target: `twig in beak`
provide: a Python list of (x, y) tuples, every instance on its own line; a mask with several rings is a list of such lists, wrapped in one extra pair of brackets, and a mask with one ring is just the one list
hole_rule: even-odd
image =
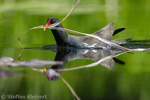
[[(49, 26), (50, 30), (53, 26), (54, 27), (58, 25), (67, 19), (77, 6), (79, 4), (80, 0), (76, 0), (78, 1), (76, 3), (66, 16), (59, 22), (54, 24), (52, 24)], [(51, 27), (51, 28), (50, 29), (50, 27)], [(45, 29), (44, 30), (45, 32)]]
[[(52, 24), (49, 26), (50, 29), (54, 29), (56, 25), (57, 26), (58, 25), (68, 18), (69, 16), (74, 10), (78, 4), (79, 4), (80, 0), (77, 0), (77, 2), (67, 15), (64, 17), (62, 21), (58, 23)], [(21, 34), (19, 38), (18, 37), (18, 41), (21, 47), (23, 48), (22, 43), (21, 45), (20, 39), (22, 36), (22, 35), (31, 30), (34, 29), (44, 28), (44, 32), (48, 27), (45, 27), (42, 25), (40, 26), (34, 27), (28, 30)]]

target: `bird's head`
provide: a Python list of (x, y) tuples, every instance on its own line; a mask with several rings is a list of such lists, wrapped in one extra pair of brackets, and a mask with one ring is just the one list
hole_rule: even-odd
[[(61, 22), (55, 17), (51, 17), (47, 19), (47, 22), (45, 26), (44, 25), (44, 30), (45, 30), (52, 24)], [(60, 24), (55, 27), (60, 27), (61, 24)]]

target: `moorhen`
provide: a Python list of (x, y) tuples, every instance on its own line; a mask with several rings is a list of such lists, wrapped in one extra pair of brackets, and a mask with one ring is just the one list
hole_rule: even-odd
[[(110, 48), (111, 46), (92, 37), (88, 36), (83, 36), (79, 37), (77, 36), (67, 35), (65, 31), (63, 31), (55, 29), (51, 29), (52, 32), (55, 38), (57, 45), (62, 46), (70, 47), (83, 48)], [(114, 30), (114, 25), (115, 24), (111, 23), (109, 24), (103, 28), (99, 30), (94, 33), (93, 34), (100, 37), (110, 41), (117, 44), (124, 44), (129, 41), (131, 40), (129, 39), (123, 40), (119, 41), (121, 40), (114, 40), (113, 41), (112, 36), (115, 34), (125, 29)], [(55, 23), (59, 23), (60, 21), (59, 22), (58, 18), (54, 17), (51, 17), (47, 19), (47, 22), (44, 28), (45, 29), (47, 29), (48, 26)], [(61, 27), (63, 28), (62, 24), (60, 23), (60, 24), (55, 27)]]

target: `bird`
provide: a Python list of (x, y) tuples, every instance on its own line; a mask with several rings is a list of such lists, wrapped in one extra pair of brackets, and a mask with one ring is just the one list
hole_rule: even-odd
[[(62, 70), (67, 70), (68, 68), (66, 68), (64, 67), (68, 64), (67, 63), (73, 60), (80, 59), (86, 59), (93, 60), (95, 64), (92, 65), (95, 66), (99, 64), (109, 69), (113, 69), (114, 68), (114, 64), (116, 63), (124, 65), (126, 63), (116, 58), (115, 57), (115, 56), (120, 54), (124, 52), (120, 51), (114, 50), (109, 50), (95, 49), (93, 50), (89, 49), (91, 50), (83, 49), (63, 49), (63, 48), (56, 51), (53, 49), (57, 49), (57, 47), (53, 45), (51, 45), (51, 48), (48, 48), (51, 50), (57, 53), (56, 54), (54, 61), (60, 61), (64, 63), (60, 65), (54, 65), (49, 69), (44, 69), (44, 71), (48, 79), (49, 80), (54, 81), (58, 80), (62, 72)], [(73, 67), (69, 68), (69, 69), (69, 70), (73, 70), (80, 68), (85, 68), (84, 65), (83, 66), (77, 67)], [(101, 61), (101, 62), (98, 61), (102, 60)], [(98, 62), (100, 63), (95, 63)]]
[[(80, 36), (66, 35), (68, 34), (64, 31), (55, 29), (51, 29), (52, 32), (55, 39), (57, 45), (60, 46), (70, 47), (81, 48), (106, 48), (106, 49), (111, 47), (111, 45), (109, 45), (92, 37), (88, 36)], [(112, 23), (110, 23), (103, 28), (93, 33), (92, 34), (105, 39), (109, 41), (120, 45), (123, 44), (124, 44), (130, 41), (131, 39), (131, 38), (123, 40), (113, 40), (112, 36), (124, 30), (126, 28), (122, 28), (115, 30), (114, 29), (114, 24)], [(55, 23), (60, 23), (56, 26), (54, 27), (59, 27), (63, 28), (63, 27), (58, 18), (54, 17), (51, 17), (47, 19), (47, 22), (45, 26), (44, 25), (44, 30), (48, 29), (48, 26)]]

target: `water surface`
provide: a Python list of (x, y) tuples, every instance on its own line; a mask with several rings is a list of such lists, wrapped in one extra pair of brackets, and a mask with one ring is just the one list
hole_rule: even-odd
[[(124, 62), (125, 64), (114, 63), (114, 68), (108, 68), (103, 65), (98, 65), (94, 67), (62, 72), (61, 75), (72, 87), (79, 97), (83, 100), (149, 100), (150, 98), (150, 80), (149, 82), (150, 74), (150, 64), (149, 60), (150, 52), (148, 51), (144, 51), (142, 52), (138, 52), (126, 53), (116, 57), (118, 59)], [(93, 33), (106, 25), (111, 22), (115, 23), (115, 29), (125, 27), (126, 30), (114, 36), (114, 39), (119, 40), (130, 38), (133, 38), (133, 40), (149, 40), (150, 34), (150, 26), (149, 22), (150, 18), (150, 6), (149, 8), (150, 0), (120, 0), (112, 0), (110, 3), (109, 0), (93, 0), (95, 1), (85, 0), (87, 1), (82, 0), (79, 5), (71, 16), (67, 20), (63, 22), (63, 27), (87, 33)], [(46, 24), (47, 18), (53, 16), (61, 19), (65, 16), (72, 6), (75, 1), (63, 0), (64, 1), (58, 0), (53, 1), (51, 0), (43, 0), (41, 1), (37, 0), (31, 1), (27, 0), (20, 0), (22, 1), (14, 0), (0, 0), (0, 56), (3, 57), (5, 56), (15, 58), (13, 59), (18, 60), (18, 56), (21, 50), (21, 48), (17, 41), (17, 39), (21, 33), (32, 27)], [(24, 96), (31, 95), (42, 96), (46, 95), (47, 100), (73, 100), (74, 97), (68, 88), (63, 82), (60, 77), (57, 81), (50, 81), (45, 74), (25, 67), (0, 67), (1, 70), (10, 71), (16, 73), (12, 73), (7, 76), (0, 79), (0, 95), (4, 94), (6, 96), (14, 95)], [(50, 30), (43, 31), (42, 28), (38, 30), (33, 30), (25, 34), (21, 40), (24, 47), (28, 48), (37, 47), (41, 47), (44, 45), (48, 45), (55, 44), (54, 38)], [(21, 61), (34, 59), (47, 60), (54, 60), (56, 56), (55, 50), (36, 49), (25, 49), (22, 53), (20, 59)], [(80, 59), (68, 61), (64, 67), (67, 68), (85, 65), (90, 64), (95, 62), (89, 59)], [(41, 66), (41, 69), (47, 68), (48, 70), (52, 66)], [(26, 100), (26, 98), (16, 98), (22, 100)], [(15, 99), (14, 97), (9, 99)]]

